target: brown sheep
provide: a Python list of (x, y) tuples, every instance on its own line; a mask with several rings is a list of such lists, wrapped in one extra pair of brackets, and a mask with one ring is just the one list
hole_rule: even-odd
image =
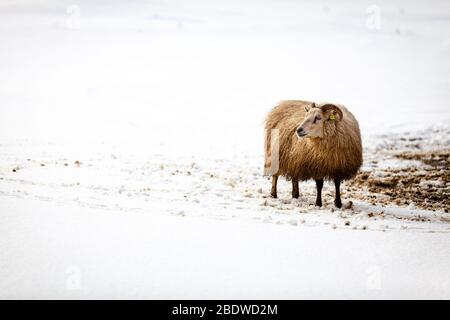
[(266, 133), (265, 140), (265, 159), (264, 174), (272, 176), (272, 188), (271, 195), (276, 198), (278, 177), (283, 176), (292, 181), (292, 197), (299, 198), (299, 182), (313, 178), (316, 182), (317, 192), (316, 206), (322, 206), (322, 191), (324, 179), (333, 180), (336, 188), (335, 205), (339, 208), (343, 207), (340, 196), (340, 185), (343, 180), (349, 179), (355, 176), (363, 162), (360, 129), (357, 121), (351, 112), (344, 106), (326, 103), (318, 105), (309, 101), (291, 100), (282, 102), (267, 115), (265, 126)]

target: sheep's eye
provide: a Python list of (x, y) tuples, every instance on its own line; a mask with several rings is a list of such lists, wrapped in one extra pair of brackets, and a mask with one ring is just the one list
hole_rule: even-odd
[(316, 123), (316, 122), (321, 120), (322, 118), (320, 116), (316, 116), (314, 120), (314, 123)]

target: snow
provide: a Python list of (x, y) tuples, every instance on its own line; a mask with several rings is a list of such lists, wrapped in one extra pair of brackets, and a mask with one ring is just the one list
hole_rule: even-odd
[[(314, 207), (315, 185), (311, 182), (300, 183), (300, 199), (290, 198), (290, 183), (280, 180), (279, 199), (269, 198), (270, 181), (262, 176), (263, 154), (262, 123), (267, 111), (281, 99), (332, 101), (348, 105), (360, 122), (365, 152), (365, 169), (383, 174), (385, 168), (425, 167), (420, 161), (394, 158), (394, 151), (449, 149), (450, 141), (449, 79), (450, 71), (450, 4), (445, 1), (378, 1), (374, 11), (380, 9), (380, 24), (371, 24), (372, 2), (245, 1), (193, 1), (115, 2), (107, 7), (102, 1), (41, 1), (0, 2), (0, 279), (0, 298), (249, 298), (450, 298), (450, 229), (448, 212), (423, 210), (415, 206), (377, 205), (356, 200), (343, 184), (344, 206), (352, 201), (351, 209), (334, 209), (332, 184), (324, 186), (324, 208)], [(436, 186), (444, 181), (423, 181)]]
[(206, 299), (217, 297), (226, 299), (247, 298), (265, 299), (334, 298), (437, 298), (448, 296), (450, 286), (448, 274), (448, 234), (439, 234), (396, 232), (376, 232), (331, 230), (260, 223), (194, 219), (94, 209), (82, 210), (73, 206), (65, 206), (33, 200), (3, 199), (0, 205), (2, 217), (0, 245), (9, 249), (2, 252), (2, 274), (9, 275), (2, 278), (2, 297), (13, 298), (124, 298), (137, 298)]

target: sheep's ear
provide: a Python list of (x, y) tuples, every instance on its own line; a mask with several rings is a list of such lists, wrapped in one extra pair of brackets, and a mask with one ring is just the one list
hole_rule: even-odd
[(337, 115), (339, 119), (337, 120), (341, 121), (343, 118), (343, 113), (341, 109), (335, 105), (331, 104), (326, 104), (322, 106), (321, 107), (321, 111), (322, 109), (323, 113), (327, 113), (328, 111), (330, 118), (328, 119), (332, 120), (336, 120), (336, 115)]
[(310, 110), (310, 107), (306, 106), (304, 106), (304, 109), (307, 114)]

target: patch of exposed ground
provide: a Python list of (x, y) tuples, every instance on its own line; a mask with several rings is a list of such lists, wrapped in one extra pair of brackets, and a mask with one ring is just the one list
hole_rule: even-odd
[[(373, 204), (395, 204), (399, 206), (416, 206), (423, 209), (435, 211), (450, 212), (450, 149), (436, 151), (400, 151), (393, 154), (394, 157), (401, 160), (413, 160), (422, 162), (423, 166), (413, 166), (401, 168), (379, 168), (360, 172), (355, 179), (348, 182), (353, 190), (363, 187), (369, 192), (365, 193), (353, 193), (353, 196)], [(382, 197), (376, 195), (383, 195)]]

